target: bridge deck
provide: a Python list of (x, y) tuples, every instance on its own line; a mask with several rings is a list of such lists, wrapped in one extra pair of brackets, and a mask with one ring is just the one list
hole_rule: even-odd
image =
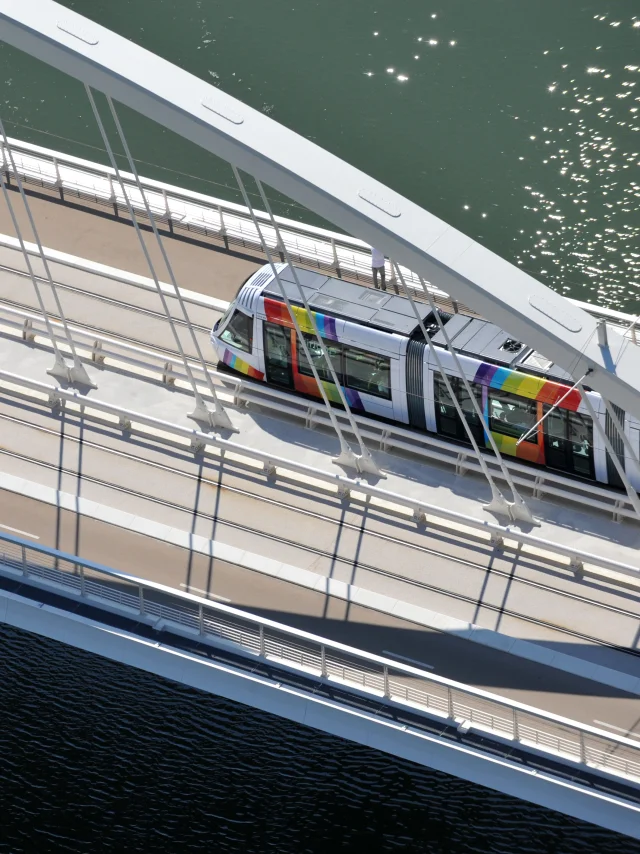
[(271, 578), (222, 560), (215, 561), (149, 536), (143, 536), (100, 520), (84, 517), (31, 498), (0, 490), (0, 516), (3, 524), (35, 538), (42, 544), (80, 551), (88, 559), (98, 561), (158, 582), (197, 593), (207, 590), (215, 598), (314, 633), (378, 654), (383, 654), (417, 666), (425, 666), (436, 673), (588, 724), (609, 725), (614, 730), (640, 734), (637, 716), (637, 697), (582, 677), (564, 673), (537, 662), (524, 660), (502, 651), (471, 643), (454, 635), (430, 629), (391, 614), (354, 604), (278, 579)]
[[(28, 190), (29, 200), (41, 241), (44, 246), (144, 276), (150, 275), (134, 229), (126, 213), (120, 209), (117, 216), (104, 207), (85, 201), (76, 204), (56, 199), (52, 192)], [(216, 243), (176, 236), (164, 242), (179, 285), (219, 299), (231, 300), (239, 286), (251, 273), (265, 262), (263, 256), (246, 250), (242, 252), (227, 251)], [(155, 239), (149, 228), (142, 225), (148, 249), (162, 281), (169, 281)], [(11, 196), (16, 214), (25, 240), (34, 241), (19, 193), (15, 191)], [(0, 206), (0, 233), (15, 235), (11, 218), (6, 205)], [(163, 236), (170, 234), (161, 228)]]
[[(148, 442), (122, 439), (116, 431), (51, 416), (45, 407), (3, 396), (0, 418), (13, 429), (3, 431), (3, 472), (146, 519), (364, 589), (503, 633), (507, 642), (520, 637), (540, 643), (541, 657), (556, 649), (584, 659), (587, 668), (600, 664), (640, 676), (638, 660), (584, 639), (597, 632), (610, 644), (637, 647), (638, 596), (631, 590), (597, 582), (577, 582), (568, 570), (502, 554), (442, 528), (418, 532), (414, 524), (313, 495), (301, 484), (272, 486), (233, 467), (222, 472), (214, 459), (202, 467), (187, 453), (150, 446)], [(205, 590), (313, 630), (380, 652), (384, 650), (435, 666), (440, 673), (501, 691), (572, 717), (631, 728), (633, 701), (614, 689), (462, 640), (454, 631), (447, 634), (238, 566), (126, 530), (3, 490), (1, 524), (38, 534), (46, 544), (73, 550), (76, 544), (85, 556), (171, 584)], [(42, 200), (36, 212), (44, 244), (147, 276), (131, 226)], [(171, 346), (167, 323), (109, 304), (97, 308), (86, 293), (123, 298), (143, 309), (153, 304), (150, 295), (105, 278), (56, 266), (55, 279), (70, 284), (62, 296), (70, 321), (104, 327), (159, 348)], [(640, 535), (636, 526), (536, 499), (531, 507), (544, 523), (538, 535), (634, 564)], [(420, 466), (388, 453), (378, 455), (388, 476), (382, 486), (482, 519), (483, 483), (477, 478), (461, 478), (436, 466)], [(232, 411), (232, 420), (241, 429), (235, 440), (333, 472), (333, 437), (255, 412)], [(259, 261), (172, 239), (168, 244), (181, 286), (227, 300)], [(186, 426), (190, 400), (180, 390), (91, 366), (100, 386), (93, 397)], [(1, 337), (0, 364), (22, 375), (44, 383), (52, 352)], [(28, 280), (4, 270), (0, 277), (0, 298), (21, 305), (35, 305)], [(217, 313), (213, 307), (191, 318), (206, 330)], [(11, 266), (16, 254), (2, 249), (0, 263)], [(620, 608), (636, 617), (625, 618), (615, 611)]]
[[(69, 287), (60, 293), (68, 320), (90, 330), (102, 331), (121, 339), (166, 352), (176, 351), (168, 323), (156, 314), (162, 310), (157, 296), (100, 275), (77, 271), (60, 264), (50, 265), (55, 279)], [(144, 276), (149, 276), (132, 226), (43, 199), (35, 202), (43, 245)], [(545, 539), (562, 543), (570, 536), (574, 548), (635, 565), (640, 541), (640, 526), (634, 523), (617, 523), (604, 515), (551, 500), (527, 498), (529, 504), (542, 526), (534, 532)], [(482, 503), (490, 499), (486, 482), (480, 477), (463, 478), (436, 466), (417, 466), (412, 461), (376, 452), (387, 475), (381, 486), (480, 519), (494, 520), (482, 510)], [(166, 245), (181, 287), (226, 301), (261, 260), (253, 260), (179, 240), (166, 240)], [(263, 430), (256, 418), (236, 412), (232, 417), (242, 429), (238, 441), (287, 458), (293, 442), (296, 460), (334, 472), (339, 471), (329, 460), (338, 447), (333, 437), (313, 433), (313, 443), (307, 430), (275, 421)], [(108, 372), (100, 372), (98, 391), (92, 393), (101, 399), (183, 425), (194, 426), (186, 417), (190, 404), (174, 392), (133, 379), (112, 378)], [(25, 269), (19, 251), (0, 247), (0, 300), (10, 305), (39, 310), (29, 279), (5, 269)], [(210, 308), (189, 306), (189, 315), (206, 358), (213, 358), (207, 332), (220, 312), (213, 302)], [(21, 374), (45, 382), (47, 359), (31, 362), (20, 357)], [(183, 346), (190, 355), (195, 356), (191, 341), (182, 333)], [(53, 301), (44, 288), (46, 305), (56, 316)], [(177, 301), (168, 299), (174, 316), (179, 316)], [(17, 364), (8, 353), (4, 365)], [(0, 227), (6, 224), (2, 218), (7, 212), (0, 208)]]

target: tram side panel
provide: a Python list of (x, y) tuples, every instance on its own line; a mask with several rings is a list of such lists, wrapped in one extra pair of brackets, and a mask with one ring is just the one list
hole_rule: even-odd
[[(468, 444), (468, 437), (445, 386), (438, 368), (425, 343), (314, 312), (315, 319), (342, 382), (343, 391), (353, 409), (403, 423)], [(457, 356), (501, 453), (607, 484), (611, 468), (600, 431), (595, 428), (577, 391), (573, 392), (520, 445), (517, 440), (535, 425), (569, 388), (562, 384), (461, 355)], [(250, 305), (234, 301), (211, 336), (221, 361), (233, 370), (251, 378), (320, 398), (316, 383), (299, 345), (285, 304), (256, 294)], [(440, 361), (465, 412), (474, 435), (481, 448), (491, 446), (466, 392), (450, 352), (438, 349)], [(293, 307), (329, 399), (339, 404), (340, 400), (304, 309)], [(626, 451), (623, 455), (625, 467), (635, 488), (640, 490), (640, 469)], [(625, 417), (625, 430), (634, 448), (640, 449), (640, 423)], [(603, 402), (596, 392), (588, 395), (604, 431), (606, 419)]]
[(626, 423), (626, 430), (634, 456), (630, 456), (628, 451), (626, 451), (626, 470), (631, 483), (636, 491), (640, 491), (640, 467), (638, 463), (640, 459), (640, 422), (631, 416), (627, 416)]
[[(567, 393), (569, 386), (460, 355), (458, 360), (471, 387), (496, 445), (501, 453), (556, 470), (607, 483), (608, 479), (604, 444), (599, 431), (593, 423), (578, 392), (571, 392), (556, 410), (548, 411)], [(426, 428), (448, 438), (469, 443), (468, 435), (441, 376), (440, 368), (429, 352), (425, 351), (424, 387), (426, 392), (424, 405)], [(489, 439), (461, 380), (452, 355), (443, 349), (438, 353), (440, 362), (466, 417), (473, 434), (480, 447), (490, 447)], [(603, 405), (599, 395), (589, 392), (589, 398), (603, 425)], [(545, 421), (535, 426), (546, 415)]]
[[(389, 334), (313, 311), (314, 319), (346, 399), (353, 410), (406, 423), (406, 398), (401, 358), (405, 342), (402, 336)], [(267, 382), (315, 397), (321, 396), (306, 355), (298, 339), (286, 304), (266, 296), (259, 301), (257, 320), (262, 332), (263, 346), (260, 356), (261, 369)], [(333, 403), (341, 403), (340, 396), (318, 343), (306, 310), (298, 306), (292, 307), (312, 361), (328, 398)]]

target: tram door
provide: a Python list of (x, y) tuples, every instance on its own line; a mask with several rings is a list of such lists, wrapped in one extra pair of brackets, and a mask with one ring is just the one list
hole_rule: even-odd
[(286, 327), (266, 321), (263, 322), (263, 334), (266, 374), (267, 382), (288, 388), (293, 388), (292, 354), (291, 345), (291, 330)]
[[(545, 442), (545, 460), (548, 467), (571, 473), (582, 477), (594, 479), (593, 442), (593, 423), (589, 416), (556, 407), (544, 420)], [(542, 408), (545, 415), (550, 407), (546, 405)]]

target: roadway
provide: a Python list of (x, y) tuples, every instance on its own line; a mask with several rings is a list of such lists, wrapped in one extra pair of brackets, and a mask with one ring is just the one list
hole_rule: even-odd
[[(60, 201), (54, 193), (44, 190), (36, 192), (29, 190), (30, 205), (43, 246), (143, 276), (150, 274), (136, 234), (126, 213), (120, 210), (117, 217), (110, 208), (83, 200), (75, 204)], [(230, 301), (235, 294), (239, 285), (251, 272), (264, 263), (264, 257), (259, 253), (226, 251), (223, 244), (181, 237), (164, 241), (179, 286)], [(161, 281), (169, 281), (155, 238), (148, 227), (141, 224), (146, 244)], [(12, 191), (11, 198), (24, 240), (33, 242), (33, 238), (21, 199), (17, 191)], [(0, 206), (0, 233), (14, 236), (15, 232), (7, 206), (3, 202)], [(156, 299), (155, 308), (162, 310)]]

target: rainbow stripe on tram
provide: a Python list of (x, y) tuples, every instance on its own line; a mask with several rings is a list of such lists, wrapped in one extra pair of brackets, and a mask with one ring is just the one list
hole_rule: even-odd
[[(554, 404), (559, 400), (569, 391), (569, 387), (552, 381), (520, 373), (503, 367), (482, 363), (475, 374), (474, 382), (492, 388), (497, 389), (550, 405)], [(562, 402), (559, 407), (577, 412), (581, 402), (581, 396), (578, 390), (572, 390)]]
[[(364, 411), (365, 409), (360, 396), (359, 392), (344, 386), (340, 386), (350, 408), (357, 410)], [(321, 380), (324, 389), (330, 402), (341, 405), (342, 401), (336, 385), (331, 382)], [(308, 393), (315, 394), (319, 396), (315, 388), (315, 379), (304, 377), (307, 381), (309, 385), (313, 384), (313, 387), (303, 389)]]
[(249, 376), (250, 378), (262, 381), (264, 378), (264, 373), (258, 370), (242, 359), (234, 354), (230, 350), (225, 349), (222, 360), (224, 364), (234, 370)]
[[(294, 327), (286, 304), (265, 297), (264, 302), (265, 313), (268, 321), (292, 328)], [(317, 312), (312, 312), (320, 335), (330, 340), (338, 341), (335, 319)], [(312, 323), (308, 313), (304, 308), (297, 306), (291, 307), (302, 332), (308, 334), (314, 334)]]

